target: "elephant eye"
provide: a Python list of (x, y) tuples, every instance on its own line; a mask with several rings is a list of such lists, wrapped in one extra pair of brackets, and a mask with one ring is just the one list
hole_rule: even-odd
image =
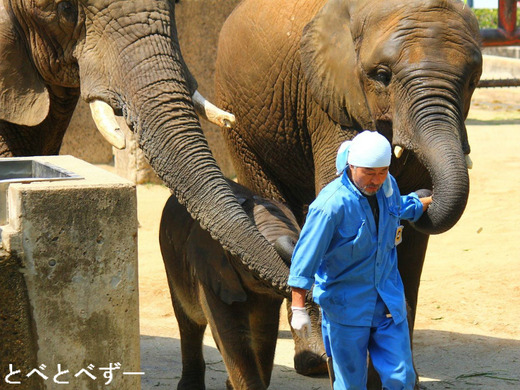
[(383, 84), (386, 86), (388, 86), (390, 82), (392, 77), (392, 73), (389, 69), (385, 67), (386, 68), (378, 68), (375, 73), (374, 79)]
[(69, 1), (60, 1), (57, 6), (57, 10), (58, 14), (62, 19), (71, 24), (75, 24), (77, 21), (77, 9), (73, 3)]
[(469, 82), (469, 86), (470, 90), (474, 90), (477, 87), (479, 79), (478, 77), (473, 77), (475, 78), (471, 78)]

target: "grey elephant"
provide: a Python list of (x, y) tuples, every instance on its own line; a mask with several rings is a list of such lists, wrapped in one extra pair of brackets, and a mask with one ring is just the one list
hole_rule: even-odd
[[(182, 376), (177, 389), (197, 390), (205, 388), (204, 381), (205, 362), (202, 354), (203, 334), (208, 323), (224, 361), (229, 375), (227, 385), (228, 389), (266, 389), (270, 382), (279, 324), (279, 312), (283, 297), (276, 289), (267, 287), (250, 273), (238, 266), (239, 261), (210, 236), (190, 215), (175, 197), (171, 196), (164, 207), (160, 227), (160, 245), (169, 284), (173, 306), (180, 330), (182, 359)], [(228, 182), (246, 213), (265, 237), (277, 250), (285, 261), (289, 262), (300, 231), (299, 226), (289, 209), (281, 203), (260, 198), (244, 187), (232, 182)], [(267, 269), (271, 264), (264, 264)]]
[[(469, 189), (467, 166), (470, 150), (465, 124), (472, 95), (481, 75), (482, 59), (478, 24), (470, 8), (457, 0), (363, 0), (309, 0), (267, 1), (244, 0), (227, 19), (220, 33), (215, 78), (217, 105), (236, 114), (236, 127), (222, 132), (231, 154), (239, 182), (263, 196), (287, 203), (300, 223), (304, 222), (306, 208), (323, 186), (332, 180), (335, 174), (334, 159), (341, 141), (353, 138), (362, 129), (378, 131), (396, 148), (390, 169), (403, 194), (422, 188), (433, 190), (433, 204), (414, 226), (405, 226), (403, 242), (398, 248), (399, 265), (410, 310), (411, 329), (415, 318), (420, 277), (429, 235), (445, 232), (458, 221), (466, 206)], [(294, 365), (299, 373), (312, 373), (312, 367), (322, 363), (317, 359), (306, 359), (301, 356), (313, 356), (308, 346), (298, 343)]]
[[(125, 146), (114, 115), (122, 116), (137, 136), (138, 142), (151, 166), (195, 218), (225, 247), (240, 258), (243, 266), (270, 286), (284, 287), (288, 273), (286, 265), (248, 218), (232, 193), (213, 157), (202, 132), (194, 105), (209, 107), (196, 93), (196, 82), (183, 61), (176, 33), (174, 0), (1, 0), (0, 6), (0, 156), (20, 156), (58, 153), (63, 137), (77, 101), (80, 97), (90, 103), (98, 127), (119, 147)], [(262, 267), (268, 261), (276, 268), (285, 270), (284, 275), (274, 277)], [(219, 117), (223, 124), (229, 117)]]

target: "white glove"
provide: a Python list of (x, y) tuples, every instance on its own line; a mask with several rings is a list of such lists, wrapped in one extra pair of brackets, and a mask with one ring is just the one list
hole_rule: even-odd
[(304, 340), (308, 339), (311, 334), (311, 321), (309, 316), (305, 308), (306, 307), (297, 307), (291, 306), (292, 312), (291, 326), (299, 337)]

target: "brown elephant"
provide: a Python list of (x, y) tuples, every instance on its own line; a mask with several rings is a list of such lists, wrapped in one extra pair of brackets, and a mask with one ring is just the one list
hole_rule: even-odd
[[(287, 266), (252, 223), (237, 202), (215, 161), (203, 135), (193, 104), (209, 107), (196, 94), (196, 82), (185, 65), (180, 51), (176, 31), (173, 0), (1, 0), (0, 6), (0, 156), (22, 156), (58, 153), (63, 137), (79, 96), (91, 104), (97, 124), (119, 148), (125, 144), (113, 115), (122, 115), (130, 128), (136, 133), (139, 144), (152, 167), (194, 217), (225, 247), (240, 258), (242, 265), (269, 286), (275, 286), (286, 294)], [(280, 273), (272, 273), (262, 265), (269, 262)]]
[[(169, 283), (172, 301), (181, 336), (182, 376), (177, 389), (196, 390), (205, 388), (204, 379), (205, 364), (202, 352), (204, 330), (209, 325), (228, 372), (228, 389), (245, 390), (266, 389), (270, 382), (279, 325), (279, 311), (283, 298), (272, 288), (267, 287), (250, 273), (237, 266), (238, 260), (209, 235), (190, 215), (175, 197), (171, 196), (164, 207), (160, 227), (160, 245)], [(274, 247), (288, 264), (301, 229), (289, 209), (281, 203), (261, 198), (234, 182), (229, 183), (243, 209), (259, 230)]]
[[(458, 0), (363, 0), (309, 0), (267, 1), (243, 0), (227, 20), (220, 33), (215, 78), (217, 105), (236, 114), (235, 129), (222, 131), (233, 159), (239, 182), (261, 195), (287, 203), (301, 225), (304, 221), (306, 207), (335, 175), (334, 158), (341, 142), (352, 138), (363, 129), (378, 131), (396, 148), (390, 169), (403, 194), (422, 188), (433, 190), (433, 204), (414, 226), (406, 226), (402, 244), (398, 247), (399, 265), (411, 314), (411, 329), (415, 318), (420, 277), (429, 235), (447, 231), (458, 221), (466, 206), (469, 190), (467, 160), (470, 149), (465, 124), (472, 95), (481, 75), (482, 61), (478, 23), (470, 8)], [(313, 354), (308, 346), (297, 343), (294, 367), (301, 373), (312, 373), (312, 366), (320, 365), (321, 350), (316, 351), (315, 359), (306, 359)]]

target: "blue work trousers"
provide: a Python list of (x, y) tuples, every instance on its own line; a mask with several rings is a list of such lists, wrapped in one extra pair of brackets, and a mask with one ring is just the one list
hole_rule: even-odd
[(322, 313), (322, 333), (327, 355), (332, 357), (335, 377), (334, 390), (365, 390), (367, 378), (367, 351), (369, 351), (374, 366), (381, 378), (383, 390), (410, 390), (414, 388), (416, 376), (413, 365), (408, 325), (406, 320), (396, 325), (392, 319), (386, 316), (387, 310), (383, 301), (378, 297), (372, 327), (352, 326), (344, 325), (329, 321), (325, 312)]

